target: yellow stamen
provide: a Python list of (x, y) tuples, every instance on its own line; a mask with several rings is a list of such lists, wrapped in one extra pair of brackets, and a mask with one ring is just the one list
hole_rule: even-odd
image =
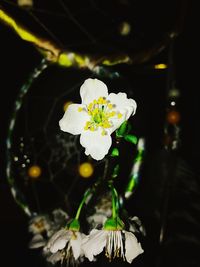
[(116, 113), (117, 112), (113, 111), (107, 114), (109, 115), (107, 116), (112, 117), (116, 115)]
[(122, 114), (120, 113), (118, 113), (117, 117), (118, 115), (118, 119), (122, 118)]
[(80, 112), (84, 110), (82, 109), (84, 108), (80, 107), (78, 108), (78, 112)]
[(88, 106), (88, 110), (91, 111), (93, 107), (93, 103), (90, 103)]
[(103, 136), (105, 136), (107, 133), (104, 128), (101, 134)]
[[(107, 133), (107, 131), (105, 129), (111, 128), (113, 125), (111, 120), (109, 119), (116, 116), (119, 120), (122, 116), (122, 114), (113, 110), (115, 107), (115, 105), (114, 105), (109, 101), (102, 97), (99, 97), (98, 100), (94, 100), (90, 103), (88, 104), (87, 109), (87, 114), (91, 116), (90, 121), (87, 121), (85, 125), (84, 130), (96, 131), (100, 126), (102, 129), (102, 133), (101, 131), (102, 136), (106, 135)], [(79, 111), (82, 111), (83, 109), (84, 108), (79, 108)]]

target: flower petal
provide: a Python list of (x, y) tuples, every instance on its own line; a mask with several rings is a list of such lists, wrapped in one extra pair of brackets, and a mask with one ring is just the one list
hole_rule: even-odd
[(81, 254), (81, 248), (82, 238), (80, 233), (76, 232), (74, 233), (75, 237), (71, 238), (70, 242), (72, 249), (75, 260), (77, 260)]
[(128, 99), (126, 93), (122, 93), (114, 94), (116, 93), (111, 93), (110, 95), (109, 93), (108, 99), (110, 102), (110, 103), (114, 105), (116, 113), (120, 113), (121, 114), (121, 118), (117, 118), (116, 116), (112, 118), (110, 118), (110, 122), (111, 121), (113, 125), (112, 127), (108, 129), (111, 135), (116, 129), (118, 129), (124, 121), (128, 120), (130, 116), (135, 114), (137, 106), (136, 102), (132, 99)]
[(93, 261), (95, 256), (101, 253), (106, 245), (107, 231), (93, 229), (88, 236), (84, 239), (83, 240), (82, 248), (86, 257), (90, 260), (88, 261)]
[(110, 118), (110, 121), (112, 125), (111, 127), (107, 129), (110, 134), (110, 135), (117, 129), (121, 126), (124, 121), (126, 121), (126, 120), (128, 109), (123, 109), (125, 110), (116, 110), (122, 115), (121, 118), (117, 118), (116, 116), (112, 118)]
[(47, 245), (47, 248), (52, 252), (50, 253), (54, 253), (64, 248), (69, 240), (71, 235), (71, 232), (67, 230), (63, 229), (60, 230), (53, 235), (50, 239)]
[(42, 247), (46, 245), (46, 241), (45, 240), (41, 234), (36, 234), (32, 239), (29, 244), (29, 248), (32, 249), (38, 248)]
[[(89, 116), (86, 110), (83, 109), (87, 108), (84, 106), (86, 105), (74, 104), (69, 105), (69, 106), (61, 120), (59, 121), (59, 125), (62, 131), (70, 133), (74, 135), (80, 134), (83, 130), (86, 123), (89, 119)], [(80, 111), (79, 112), (79, 108), (81, 108), (84, 110)]]
[(47, 261), (52, 263), (53, 264), (54, 264), (59, 261), (62, 261), (63, 257), (63, 254), (59, 251), (55, 253), (50, 255), (50, 256), (47, 257)]
[(96, 160), (100, 160), (103, 159), (108, 152), (111, 146), (112, 142), (111, 136), (109, 134), (103, 135), (102, 134), (102, 129), (100, 128), (97, 129), (99, 130), (92, 131), (88, 130), (84, 130), (81, 134), (80, 141), (81, 145), (86, 148), (85, 153), (87, 155), (92, 155), (90, 156)]
[(80, 89), (80, 93), (82, 101), (82, 104), (86, 104), (87, 105), (92, 102), (92, 101), (96, 99), (96, 101), (99, 97), (103, 97), (107, 98), (108, 96), (108, 90), (106, 85), (101, 81), (97, 79), (92, 79), (90, 78), (86, 80), (85, 81), (81, 87)]
[(66, 230), (63, 228), (53, 234), (49, 240), (46, 247), (48, 248), (46, 249), (49, 249), (58, 237), (59, 237), (66, 233)]
[(92, 215), (87, 218), (87, 220), (90, 224), (94, 224), (94, 228), (95, 227), (99, 225), (103, 225), (107, 219), (106, 215), (100, 213), (96, 213)]
[(126, 260), (130, 263), (132, 262), (134, 258), (136, 258), (139, 254), (143, 253), (143, 250), (140, 244), (137, 240), (137, 239), (133, 233), (127, 231), (123, 231), (125, 232), (125, 250), (126, 250), (125, 254)]
[(110, 99), (111, 104), (113, 104), (115, 105), (117, 110), (120, 111), (126, 109), (127, 111), (126, 118), (124, 119), (128, 120), (130, 116), (135, 114), (137, 106), (135, 100), (127, 98), (127, 94), (125, 93), (121, 93), (121, 92), (117, 94), (113, 93), (109, 94), (108, 99), (109, 101)]

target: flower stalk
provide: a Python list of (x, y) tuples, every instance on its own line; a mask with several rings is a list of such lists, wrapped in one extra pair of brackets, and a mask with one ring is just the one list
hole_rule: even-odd
[(93, 190), (90, 188), (87, 190), (85, 191), (87, 192), (85, 192), (83, 197), (79, 205), (78, 209), (76, 213), (75, 219), (78, 220), (79, 219), (82, 208), (85, 203), (87, 199), (92, 193)]

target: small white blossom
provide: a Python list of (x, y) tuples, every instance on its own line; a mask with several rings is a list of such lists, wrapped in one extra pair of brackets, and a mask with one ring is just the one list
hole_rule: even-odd
[(54, 234), (49, 240), (47, 244), (43, 250), (45, 256), (46, 253), (47, 261), (54, 263), (58, 261), (62, 261), (60, 262), (66, 261), (66, 263), (70, 263), (74, 262), (79, 261), (80, 257), (82, 257), (82, 251), (81, 247), (82, 243), (82, 239), (86, 236), (78, 231), (74, 231), (66, 229), (63, 228)]
[(51, 219), (50, 221), (49, 216), (43, 215), (38, 215), (34, 217), (30, 220), (29, 227), (29, 232), (30, 232), (34, 234), (41, 234), (41, 233), (46, 231), (47, 233), (51, 227)]
[[(99, 230), (93, 229), (89, 235), (84, 238), (82, 247), (85, 255), (89, 260), (89, 261), (93, 261), (95, 256), (99, 254), (105, 249), (105, 254), (108, 258), (110, 260), (115, 259), (113, 258), (119, 257), (125, 260), (129, 263), (131, 263), (139, 254), (143, 253), (143, 249), (142, 249), (140, 244), (133, 233), (123, 230)], [(123, 240), (125, 240), (125, 248), (124, 245)]]
[(70, 218), (69, 217), (63, 210), (59, 209), (55, 209), (52, 213), (53, 218), (51, 220), (49, 215), (39, 215), (35, 216), (30, 220), (29, 225), (29, 232), (33, 233), (33, 237), (31, 240), (29, 244), (29, 248), (33, 249), (43, 247), (45, 246), (47, 242), (47, 238), (48, 238), (54, 234), (59, 229), (65, 225), (66, 225), (66, 221)]
[(101, 80), (88, 78), (83, 84), (80, 89), (80, 93), (82, 101), (82, 104), (71, 104), (66, 111), (63, 117), (59, 122), (60, 127), (62, 131), (70, 133), (74, 135), (80, 135), (80, 143), (85, 149), (85, 154), (88, 155), (97, 160), (103, 159), (110, 149), (112, 142), (111, 134), (120, 127), (123, 122), (129, 119), (129, 117), (135, 113), (136, 109), (136, 102), (132, 99), (128, 99), (126, 93), (117, 93), (119, 94), (111, 93), (109, 95), (107, 87)]

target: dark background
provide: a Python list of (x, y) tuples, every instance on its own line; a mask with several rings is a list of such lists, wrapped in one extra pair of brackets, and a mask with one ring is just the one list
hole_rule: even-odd
[[(31, 251), (28, 248), (29, 237), (27, 233), (27, 218), (22, 211), (15, 203), (10, 193), (5, 174), (6, 159), (5, 152), (5, 144), (7, 133), (7, 128), (15, 100), (21, 86), (28, 75), (41, 59), (41, 56), (33, 46), (21, 40), (14, 32), (1, 23), (0, 28), (0, 48), (1, 70), (1, 81), (0, 85), (1, 91), (1, 153), (0, 200), (1, 253), (1, 260), (5, 266), (43, 266), (43, 260), (38, 256), (38, 252)], [(195, 183), (200, 181), (196, 177), (199, 173), (199, 151), (200, 147), (199, 140), (199, 114), (198, 79), (198, 62), (197, 55), (199, 54), (197, 46), (198, 26), (197, 28), (198, 15), (196, 11), (196, 7), (189, 3), (188, 4), (182, 31), (175, 40), (174, 45), (174, 61), (177, 85), (181, 92), (181, 102), (180, 106), (181, 116), (181, 124), (182, 132), (181, 136), (182, 144), (180, 151), (181, 158), (186, 162), (189, 169), (195, 173)], [(161, 137), (165, 111), (164, 107), (165, 103), (165, 90), (159, 88), (159, 83), (154, 87), (152, 86), (154, 79), (158, 77), (163, 84), (163, 77), (150, 72), (137, 75), (137, 80), (136, 84), (140, 84), (140, 78), (143, 85), (142, 90), (137, 89), (135, 94), (139, 103), (144, 104), (144, 110), (139, 109), (139, 114), (136, 118), (136, 130), (141, 133), (147, 136), (149, 143), (149, 158), (155, 158), (154, 164), (159, 164), (159, 159), (161, 144)], [(179, 249), (176, 255), (169, 254), (169, 263), (173, 264), (173, 259), (177, 266), (199, 266), (198, 255), (195, 249), (199, 248), (199, 240), (195, 241), (195, 245), (190, 248), (184, 247), (184, 242), (187, 243), (187, 238), (183, 243), (183, 252), (188, 253), (189, 249), (195, 253), (190, 257), (193, 258), (192, 263), (185, 262), (181, 262), (181, 253)], [(148, 203), (148, 198), (152, 193), (150, 188), (138, 195), (138, 209)], [(155, 55), (152, 59), (145, 64), (165, 59), (168, 49), (168, 45), (163, 53)], [(199, 198), (195, 195), (194, 199), (192, 194), (188, 201), (199, 205)], [(149, 10), (155, 13), (163, 12), (158, 5), (157, 10), (153, 8)], [(132, 70), (130, 66), (128, 75), (132, 78)], [(148, 213), (141, 213), (144, 218), (148, 217)], [(142, 16), (142, 7), (139, 11), (138, 17)], [(141, 68), (142, 64), (133, 66), (133, 68)], [(150, 253), (155, 254), (154, 249), (149, 249)], [(147, 266), (151, 266), (151, 262), (144, 262)], [(158, 251), (156, 245), (152, 241), (156, 251)], [(146, 125), (141, 127), (139, 121)], [(148, 19), (144, 24), (144, 25), (149, 23)], [(143, 196), (144, 202), (140, 203)], [(154, 0), (154, 7), (157, 7)], [(158, 34), (163, 33), (158, 30)], [(61, 32), (65, 32), (62, 28)], [(198, 226), (195, 230), (199, 230)], [(183, 200), (182, 204), (185, 205)], [(176, 251), (176, 245), (174, 247)]]

